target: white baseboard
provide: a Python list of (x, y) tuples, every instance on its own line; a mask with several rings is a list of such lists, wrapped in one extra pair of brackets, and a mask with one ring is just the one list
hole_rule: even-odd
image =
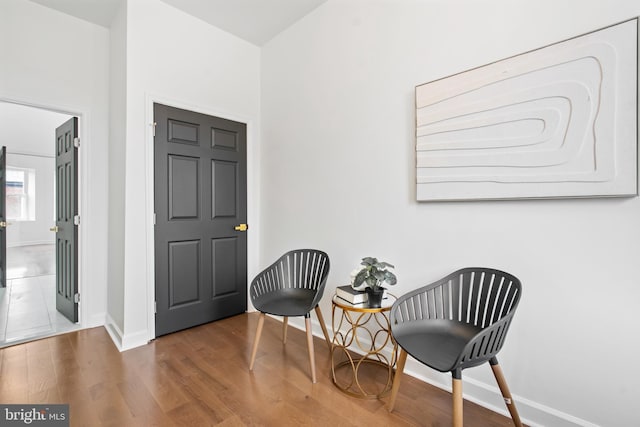
[(110, 315), (107, 314), (106, 318), (105, 327), (112, 340), (120, 352), (122, 350), (122, 339), (123, 333), (117, 325), (113, 320)]
[(45, 240), (41, 241), (21, 242), (7, 242), (7, 248), (12, 248), (29, 246), (40, 245), (55, 245), (55, 241), (51, 240)]
[[(513, 400), (515, 401), (518, 412), (523, 422), (527, 425), (533, 427), (553, 426), (558, 427), (600, 427), (595, 424), (531, 400), (519, 396), (512, 391)], [(463, 398), (507, 417), (511, 417), (503, 402), (501, 394), (497, 385), (485, 383), (463, 375)], [(429, 369), (409, 356), (405, 366), (404, 373), (451, 393), (451, 375), (447, 373), (442, 373)]]
[[(521, 418), (524, 423), (532, 427), (552, 426), (557, 427), (601, 427), (595, 424), (531, 400), (519, 396), (511, 392)], [(489, 384), (467, 377), (463, 377), (463, 398), (497, 413), (510, 417), (497, 385)], [(451, 375), (442, 373), (429, 369), (409, 356), (405, 366), (404, 373), (451, 393)], [(314, 331), (314, 335), (324, 340), (319, 322), (312, 315), (312, 323)], [(290, 318), (289, 325), (301, 330), (305, 330), (302, 318)], [(362, 341), (365, 346), (371, 342)]]
[(125, 335), (120, 329), (112, 318), (108, 314), (107, 316), (105, 327), (112, 340), (120, 352), (122, 352), (131, 349), (148, 344), (147, 331), (145, 330), (130, 334)]
[(124, 351), (138, 347), (146, 345), (149, 343), (148, 336), (148, 331), (145, 329), (132, 334), (127, 334), (123, 337), (122, 342), (122, 346), (121, 351)]

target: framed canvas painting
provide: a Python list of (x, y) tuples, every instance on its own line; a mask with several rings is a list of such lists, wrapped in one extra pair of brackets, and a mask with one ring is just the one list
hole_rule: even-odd
[(416, 87), (416, 180), (418, 201), (576, 197), (628, 197), (637, 195), (638, 91), (638, 18)]

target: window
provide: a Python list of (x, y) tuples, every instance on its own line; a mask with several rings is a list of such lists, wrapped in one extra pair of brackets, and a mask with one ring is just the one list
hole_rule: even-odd
[(35, 170), (11, 167), (8, 166), (6, 172), (6, 201), (7, 219), (15, 221), (35, 221)]

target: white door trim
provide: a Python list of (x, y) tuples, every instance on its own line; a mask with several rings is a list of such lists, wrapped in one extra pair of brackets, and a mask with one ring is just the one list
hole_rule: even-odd
[[(78, 163), (78, 213), (82, 219), (85, 212), (89, 212), (86, 205), (88, 198), (86, 192), (87, 191), (88, 173), (86, 166), (91, 143), (87, 144), (90, 127), (89, 113), (80, 108), (55, 106), (53, 105), (39, 104), (18, 99), (12, 99), (0, 96), (0, 102), (10, 103), (23, 106), (47, 110), (54, 112), (78, 117), (81, 146), (79, 150)], [(87, 277), (88, 273), (84, 262), (87, 258), (87, 252), (88, 246), (87, 237), (88, 233), (84, 231), (83, 221), (78, 227), (78, 291), (81, 296), (81, 300), (78, 304), (79, 316), (78, 328), (81, 329), (94, 324), (90, 317), (91, 315), (85, 307), (92, 306), (86, 302), (91, 300), (91, 291), (88, 287), (84, 288), (83, 284), (88, 282)], [(52, 145), (55, 138), (52, 134)]]
[(154, 121), (153, 104), (157, 103), (238, 122), (245, 123), (247, 127), (247, 220), (252, 232), (247, 234), (247, 287), (254, 274), (258, 260), (259, 236), (259, 217), (258, 213), (259, 205), (259, 186), (257, 185), (259, 173), (259, 151), (257, 134), (258, 128), (254, 120), (249, 117), (232, 113), (211, 106), (207, 107), (194, 104), (157, 94), (146, 94), (145, 129), (145, 154), (146, 188), (145, 194), (146, 206), (145, 214), (146, 222), (146, 247), (147, 269), (146, 273), (147, 281), (146, 285), (147, 303), (147, 321), (148, 341), (155, 339), (155, 271), (154, 206), (154, 146), (153, 125)]

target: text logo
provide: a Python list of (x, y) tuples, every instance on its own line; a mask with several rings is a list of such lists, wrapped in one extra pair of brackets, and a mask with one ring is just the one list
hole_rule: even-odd
[(38, 405), (22, 404), (13, 404), (11, 405), (0, 405), (0, 425), (5, 426), (23, 426), (56, 427), (69, 427), (69, 404)]

